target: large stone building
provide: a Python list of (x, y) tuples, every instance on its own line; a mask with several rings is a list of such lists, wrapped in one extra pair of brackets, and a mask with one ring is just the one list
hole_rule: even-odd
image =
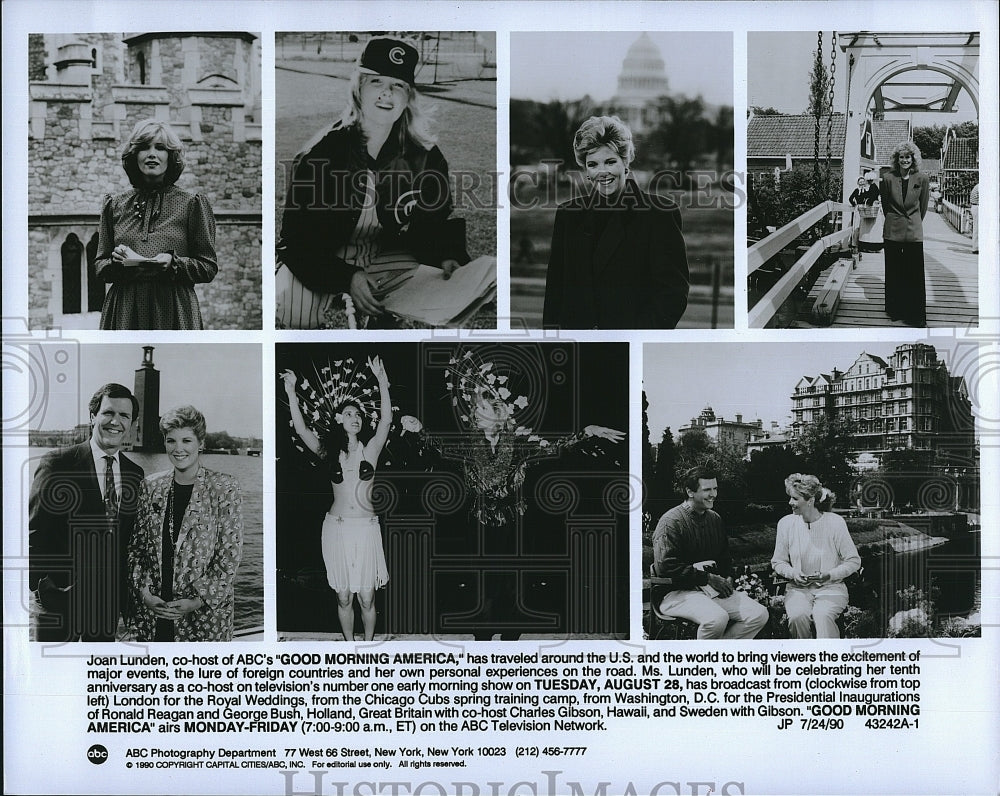
[(661, 120), (656, 101), (669, 93), (669, 84), (663, 59), (659, 49), (647, 33), (643, 33), (629, 48), (618, 76), (617, 92), (609, 103), (609, 112), (618, 115), (629, 127), (634, 134), (641, 135), (658, 125)]
[(106, 287), (93, 274), (101, 197), (130, 188), (120, 160), (120, 149), (137, 121), (152, 118), (171, 123), (186, 147), (187, 167), (177, 185), (206, 195), (216, 216), (219, 274), (212, 283), (196, 286), (207, 329), (261, 328), (261, 251), (262, 169), (260, 44), (257, 36), (243, 32), (123, 34), (32, 34), (29, 38), (28, 227), (29, 323), (32, 328), (96, 329)]
[(696, 418), (692, 418), (690, 424), (678, 428), (678, 435), (682, 436), (693, 431), (704, 431), (708, 438), (717, 444), (722, 443), (737, 447), (743, 450), (751, 439), (762, 432), (762, 421), (758, 419), (752, 422), (744, 422), (742, 414), (736, 414), (735, 421), (716, 416), (711, 406), (706, 406)]
[(963, 378), (951, 375), (932, 345), (917, 342), (898, 346), (888, 360), (863, 352), (846, 372), (833, 369), (829, 374), (801, 378), (791, 395), (793, 422), (791, 428), (792, 440), (800, 435), (805, 427), (825, 416), (845, 419), (854, 422), (853, 447), (857, 451), (879, 456), (893, 450), (925, 451), (938, 465), (947, 462), (972, 466), (975, 462), (974, 423), (967, 388)]

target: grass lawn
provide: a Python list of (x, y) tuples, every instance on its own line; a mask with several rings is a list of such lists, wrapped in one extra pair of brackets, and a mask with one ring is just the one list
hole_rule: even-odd
[[(426, 100), (432, 112), (439, 146), (448, 162), (454, 190), (457, 183), (455, 215), (466, 218), (468, 247), (471, 257), (496, 254), (496, 220), (494, 172), (496, 161), (496, 113), (494, 108), (485, 107), (483, 84), (478, 83), (467, 90), (460, 88), (437, 93)], [(280, 229), (281, 206), (284, 200), (286, 176), (294, 156), (319, 130), (329, 127), (339, 116), (347, 99), (348, 80), (336, 74), (322, 74), (282, 69), (280, 62), (275, 73), (275, 156), (276, 228)], [(352, 65), (330, 65), (329, 71), (346, 74)]]

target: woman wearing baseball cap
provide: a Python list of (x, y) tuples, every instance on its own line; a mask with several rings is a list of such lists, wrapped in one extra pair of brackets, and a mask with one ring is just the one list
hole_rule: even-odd
[(340, 294), (349, 294), (355, 311), (366, 321), (384, 315), (381, 298), (403, 283), (418, 263), (440, 267), (445, 277), (470, 259), (466, 251), (464, 219), (450, 217), (452, 208), (447, 161), (434, 143), (414, 82), (419, 53), (407, 42), (389, 38), (375, 38), (367, 43), (351, 78), (349, 101), (339, 120), (295, 158), (283, 215), (276, 275), (277, 319), (288, 328), (316, 328)]

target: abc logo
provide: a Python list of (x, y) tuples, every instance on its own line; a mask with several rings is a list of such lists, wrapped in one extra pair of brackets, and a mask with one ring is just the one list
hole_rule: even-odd
[(93, 764), (98, 765), (103, 764), (108, 758), (108, 751), (105, 746), (98, 744), (94, 744), (88, 749), (87, 756), (88, 760)]

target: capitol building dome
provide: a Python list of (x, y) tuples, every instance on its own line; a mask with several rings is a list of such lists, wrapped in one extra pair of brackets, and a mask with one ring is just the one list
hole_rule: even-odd
[(668, 93), (668, 81), (663, 60), (658, 48), (647, 33), (643, 33), (631, 46), (624, 60), (618, 78), (618, 87), (616, 99), (645, 102), (653, 100)]
[(623, 62), (618, 78), (617, 92), (610, 104), (612, 109), (635, 133), (640, 134), (657, 123), (655, 101), (670, 90), (664, 62), (659, 49), (646, 32), (642, 34), (630, 47)]

